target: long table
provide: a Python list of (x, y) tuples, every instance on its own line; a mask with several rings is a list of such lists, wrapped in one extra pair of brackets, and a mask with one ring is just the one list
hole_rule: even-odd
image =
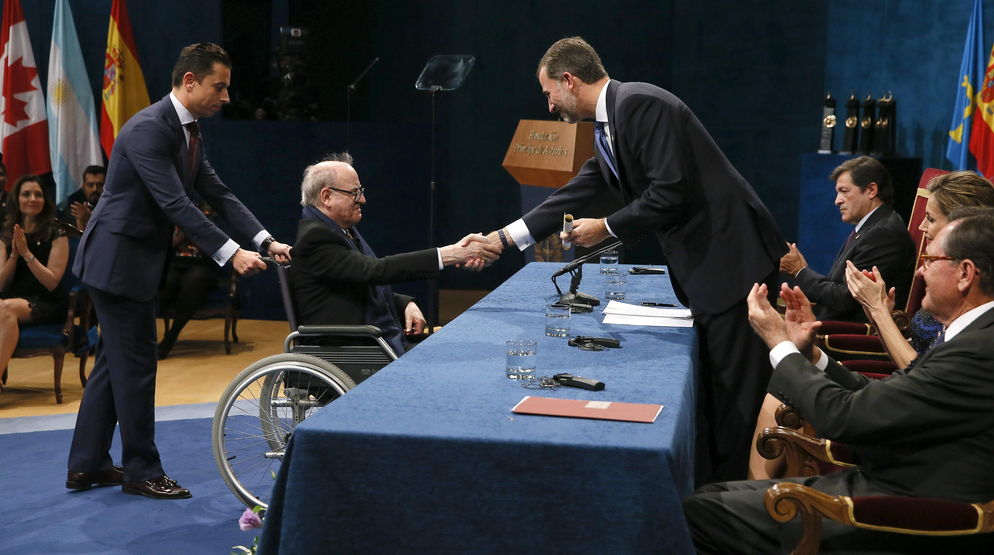
[[(566, 339), (544, 336), (544, 306), (557, 298), (549, 277), (561, 264), (531, 263), (436, 334), (301, 424), (295, 431), (277, 477), (261, 541), (262, 553), (306, 553), (310, 552), (449, 553), (489, 552), (688, 553), (693, 551), (679, 502), (692, 491), (694, 419), (697, 349), (694, 329), (603, 325), (599, 306), (592, 314), (573, 314), (570, 333), (619, 338), (623, 347), (593, 353), (568, 346)], [(665, 405), (654, 424), (647, 424), (513, 414), (510, 409), (527, 395)], [(606, 382), (606, 390), (597, 392), (572, 388), (532, 391), (505, 377), (504, 341), (521, 338), (538, 339), (538, 375), (566, 372)], [(666, 275), (629, 275), (626, 302), (677, 302)], [(596, 265), (586, 265), (580, 290), (602, 298), (604, 281)]]

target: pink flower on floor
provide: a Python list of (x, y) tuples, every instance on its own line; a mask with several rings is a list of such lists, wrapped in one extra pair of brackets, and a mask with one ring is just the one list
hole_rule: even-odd
[(239, 519), (239, 526), (242, 531), (247, 531), (254, 528), (262, 528), (262, 520), (256, 512), (250, 508), (246, 508)]

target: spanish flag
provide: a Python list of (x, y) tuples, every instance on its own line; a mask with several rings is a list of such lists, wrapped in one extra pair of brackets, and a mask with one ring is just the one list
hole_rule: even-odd
[(113, 0), (109, 25), (102, 94), (102, 103), (100, 133), (100, 142), (108, 157), (110, 157), (114, 141), (121, 128), (130, 117), (150, 104), (148, 93), (138, 58), (137, 50), (131, 25), (124, 0)]

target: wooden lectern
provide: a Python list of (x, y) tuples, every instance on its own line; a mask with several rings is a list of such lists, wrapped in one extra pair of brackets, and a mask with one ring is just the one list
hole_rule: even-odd
[(561, 121), (521, 120), (509, 146), (502, 165), (521, 185), (551, 188), (558, 188), (566, 184), (578, 171), (584, 162), (593, 156), (593, 142), (594, 128), (592, 122), (583, 122), (576, 124), (569, 124)]
[[(522, 213), (526, 213), (547, 198), (551, 191), (566, 184), (593, 155), (594, 126), (592, 122), (581, 122), (574, 125), (559, 121), (533, 120), (520, 120), (505, 156), (502, 165), (521, 186)], [(542, 241), (536, 237), (535, 260), (544, 261), (562, 261), (565, 256), (559, 239)]]

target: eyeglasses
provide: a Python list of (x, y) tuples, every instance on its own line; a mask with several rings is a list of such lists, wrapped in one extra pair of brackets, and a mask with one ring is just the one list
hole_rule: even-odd
[(941, 260), (949, 260), (951, 261), (956, 259), (952, 257), (940, 255), (926, 255), (922, 254), (919, 258), (922, 267), (926, 269), (930, 267), (933, 262)]
[(353, 190), (346, 190), (333, 187), (327, 187), (328, 189), (340, 192), (352, 196), (354, 201), (358, 203), (360, 198), (364, 195), (365, 188), (361, 186)]

